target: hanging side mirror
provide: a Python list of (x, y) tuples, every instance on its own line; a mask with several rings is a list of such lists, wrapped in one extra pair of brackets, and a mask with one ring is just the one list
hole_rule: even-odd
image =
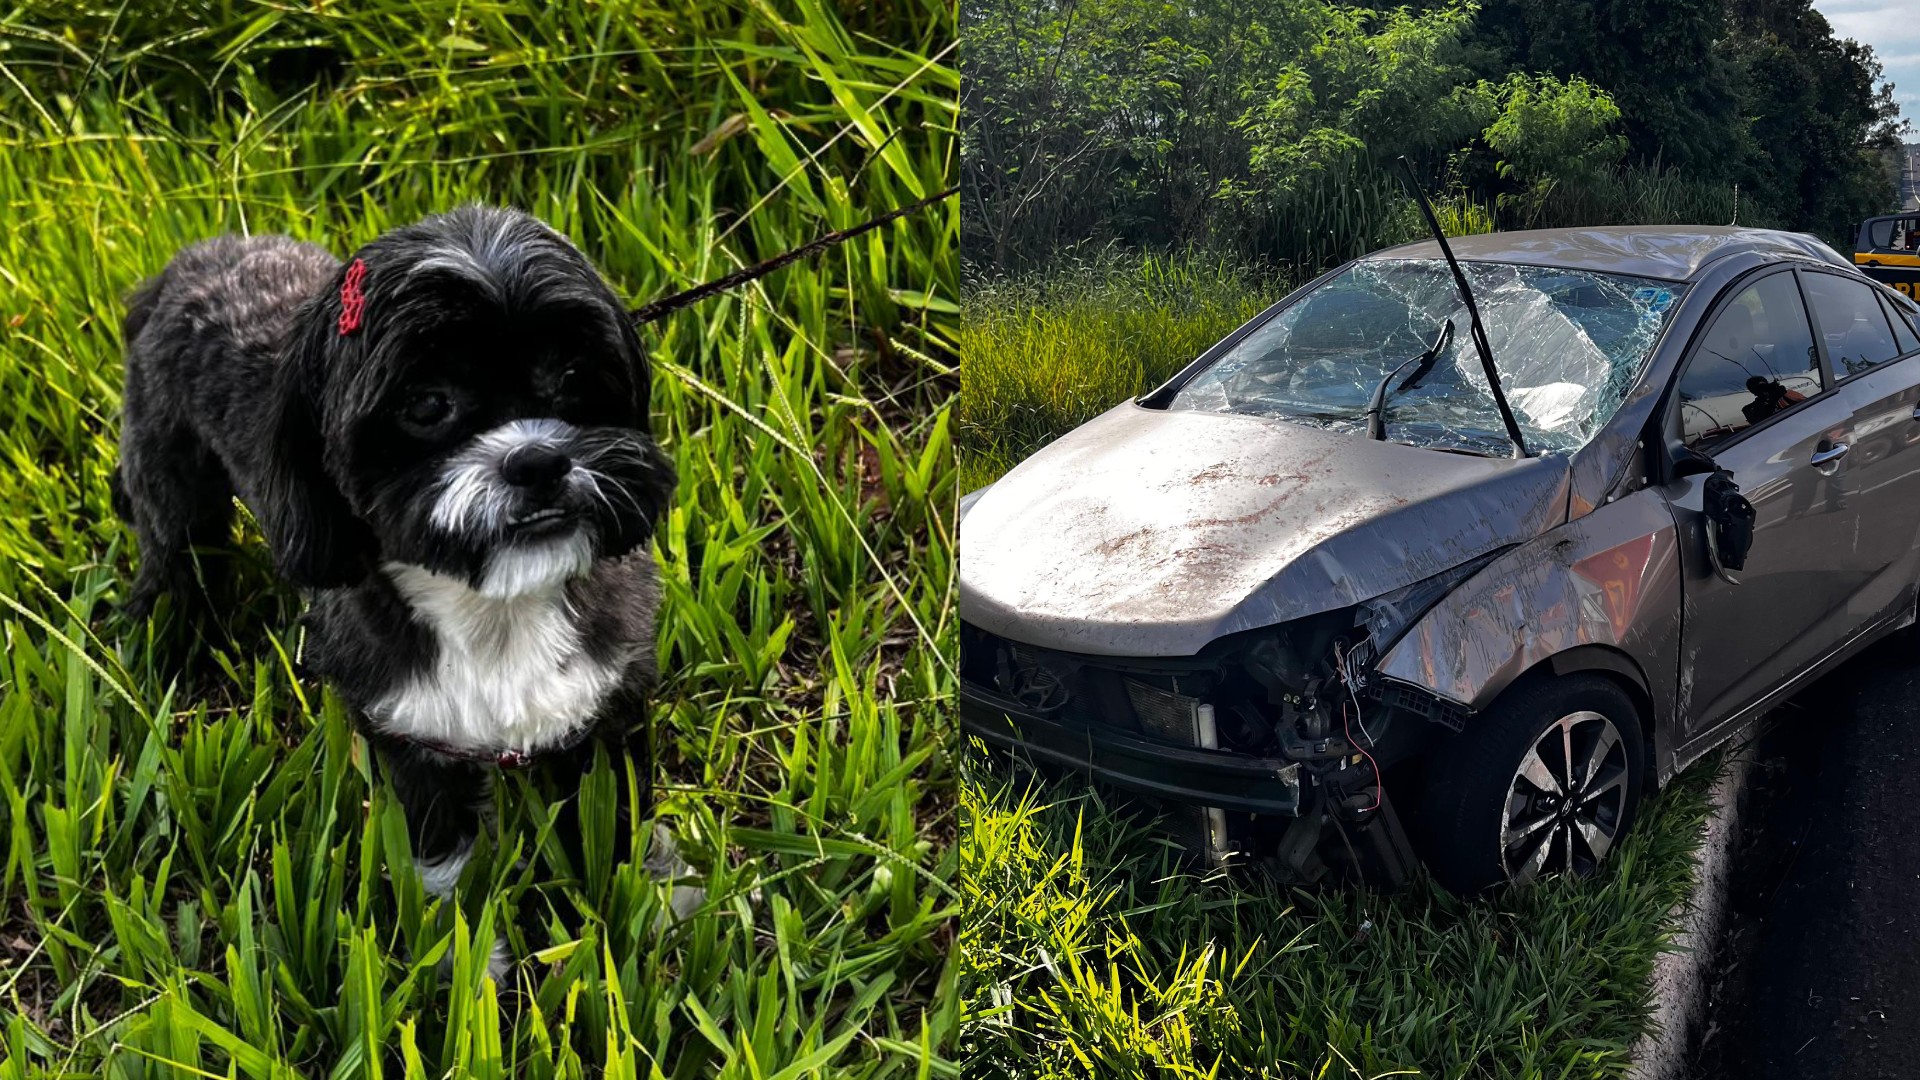
[(1717, 576), (1731, 584), (1740, 584), (1732, 572), (1742, 570), (1752, 544), (1756, 512), (1750, 501), (1741, 494), (1729, 471), (1715, 468), (1703, 484), (1703, 509), (1707, 522), (1707, 541), (1710, 557)]

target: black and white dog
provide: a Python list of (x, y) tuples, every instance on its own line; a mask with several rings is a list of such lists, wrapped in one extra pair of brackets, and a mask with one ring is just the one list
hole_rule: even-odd
[(227, 541), (237, 494), (260, 520), (282, 575), (310, 593), (306, 661), (349, 703), (407, 814), (416, 862), (427, 889), (448, 896), (477, 836), (494, 769), (549, 757), (578, 768), (596, 741), (630, 757), (649, 776), (644, 695), (653, 679), (657, 573), (648, 545), (674, 486), (674, 468), (650, 436), (648, 366), (634, 327), (608, 285), (567, 239), (523, 213), (469, 207), (386, 233), (341, 263), (321, 248), (282, 237), (221, 237), (188, 247), (132, 296), (124, 326), (127, 359), (124, 418), (114, 504), (138, 534), (141, 564), (126, 608), (141, 617), (163, 591), (188, 601), (197, 589), (190, 546)]

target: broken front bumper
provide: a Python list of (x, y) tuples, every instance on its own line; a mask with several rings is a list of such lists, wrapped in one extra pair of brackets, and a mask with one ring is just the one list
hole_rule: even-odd
[(961, 716), (964, 730), (1001, 749), (1019, 749), (1035, 759), (1073, 768), (1121, 788), (1164, 799), (1253, 814), (1295, 816), (1301, 812), (1300, 767), (1298, 762), (1175, 744), (1138, 736), (1122, 729), (1032, 709), (1017, 700), (963, 678), (961, 685)]

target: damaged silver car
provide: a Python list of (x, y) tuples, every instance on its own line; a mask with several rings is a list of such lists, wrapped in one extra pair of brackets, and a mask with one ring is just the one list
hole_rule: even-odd
[(979, 739), (1166, 801), (1208, 858), (1260, 861), (1295, 879), (1401, 880), (1418, 854), (1442, 884), (1462, 893), (1554, 872), (1592, 872), (1619, 843), (1642, 796), (1804, 684), (1884, 634), (1913, 622), (1920, 571), (1920, 310), (1809, 236), (1751, 229), (1671, 227), (1514, 232), (1404, 245), (1356, 260), (1294, 291), (1156, 389), (1070, 432), (961, 505), (962, 720)]

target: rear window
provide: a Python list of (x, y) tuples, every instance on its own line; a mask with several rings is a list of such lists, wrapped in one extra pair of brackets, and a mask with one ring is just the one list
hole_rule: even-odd
[(1905, 313), (1883, 293), (1879, 297), (1883, 308), (1887, 313), (1894, 330), (1896, 342), (1901, 353), (1905, 354), (1920, 349), (1920, 338)]
[(1903, 350), (1896, 345), (1890, 324), (1872, 285), (1826, 273), (1807, 273), (1802, 277), (1807, 296), (1836, 375), (1841, 378), (1863, 372), (1900, 354)]

